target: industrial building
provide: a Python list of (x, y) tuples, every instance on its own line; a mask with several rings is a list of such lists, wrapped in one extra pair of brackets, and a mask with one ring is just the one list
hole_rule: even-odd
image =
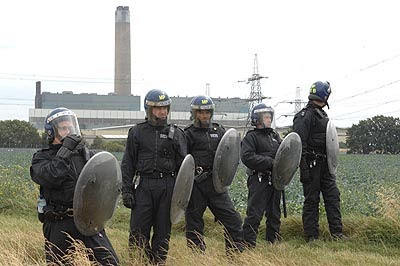
[[(36, 82), (35, 109), (29, 109), (29, 120), (37, 129), (42, 130), (44, 126), (44, 119), (51, 110), (58, 107), (65, 107), (74, 111), (77, 115), (81, 130), (88, 140), (98, 135), (122, 138), (126, 137), (128, 131), (131, 126), (145, 120), (145, 113), (143, 110), (143, 99), (139, 96), (132, 95), (131, 84), (131, 56), (130, 33), (130, 14), (129, 7), (125, 6), (117, 6), (115, 13), (115, 50), (114, 73), (114, 92), (104, 95), (99, 95), (95, 93), (87, 93), (75, 94), (71, 91), (65, 91), (57, 93), (46, 92), (42, 92), (40, 81)], [(227, 127), (244, 128), (246, 125), (249, 107), (249, 103), (247, 99), (233, 98), (212, 98), (215, 104), (214, 121)], [(172, 100), (169, 121), (182, 127), (191, 123), (190, 118), (190, 103), (193, 97), (171, 97), (171, 102)]]

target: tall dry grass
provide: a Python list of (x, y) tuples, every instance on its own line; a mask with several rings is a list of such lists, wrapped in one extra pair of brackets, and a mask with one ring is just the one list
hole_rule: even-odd
[[(284, 241), (278, 244), (271, 245), (262, 240), (264, 235), (259, 235), (259, 240), (256, 248), (230, 257), (226, 257), (222, 227), (216, 223), (209, 222), (206, 237), (207, 250), (204, 254), (191, 251), (186, 245), (186, 240), (182, 231), (181, 224), (174, 228), (170, 243), (167, 265), (175, 265), (179, 266), (188, 265), (204, 266), (213, 265), (219, 266), (250, 265), (361, 265), (400, 265), (400, 241), (396, 242), (393, 238), (389, 239), (383, 238), (375, 242), (371, 232), (375, 230), (393, 230), (393, 227), (385, 227), (385, 219), (369, 217), (348, 217), (344, 220), (346, 231), (351, 237), (351, 241), (339, 242), (333, 241), (323, 234), (322, 239), (311, 245), (306, 244), (299, 233), (301, 229), (301, 217), (291, 217), (282, 221), (282, 229), (284, 233)], [(40, 223), (36, 221), (35, 217), (25, 218), (1, 215), (0, 220), (0, 265), (45, 265), (43, 239)], [(119, 257), (121, 265), (145, 265), (147, 261), (139, 251), (131, 252), (128, 247), (128, 220), (125, 227), (107, 227), (107, 233)], [(77, 251), (68, 255), (72, 265), (95, 265), (88, 260), (87, 249), (78, 242), (75, 243)], [(322, 231), (328, 230), (325, 222), (321, 223)], [(207, 221), (212, 219), (207, 216)]]

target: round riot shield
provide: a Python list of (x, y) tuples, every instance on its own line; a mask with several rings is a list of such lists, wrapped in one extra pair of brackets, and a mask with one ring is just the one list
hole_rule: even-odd
[(332, 175), (336, 175), (336, 172), (338, 164), (339, 145), (338, 138), (336, 128), (332, 121), (328, 121), (326, 132), (326, 145), (327, 159), (329, 171)]
[(290, 132), (284, 139), (281, 143), (279, 147), (275, 156), (272, 172), (273, 186), (278, 190), (284, 190), (285, 186), (289, 184), (293, 177), (300, 163), (301, 156), (302, 150), (302, 145), (300, 136), (294, 132)]
[(213, 176), (213, 182), (216, 192), (221, 193), (226, 191), (231, 184), (236, 173), (240, 158), (240, 137), (235, 129), (231, 128), (225, 133), (220, 142), (217, 148), (214, 159), (212, 172)]
[(186, 209), (188, 205), (193, 187), (195, 170), (195, 163), (194, 159), (192, 155), (188, 154), (184, 159), (179, 170), (178, 174), (176, 178), (175, 184), (171, 201), (170, 216), (171, 223), (175, 224), (179, 222), (184, 215)]
[(86, 163), (79, 176), (75, 189), (73, 203), (74, 217), (74, 221), (77, 228), (83, 235), (88, 236), (94, 235), (103, 230), (106, 223), (113, 215), (121, 190), (122, 182), (122, 178), (120, 166), (116, 158), (110, 152), (101, 152), (96, 154)]

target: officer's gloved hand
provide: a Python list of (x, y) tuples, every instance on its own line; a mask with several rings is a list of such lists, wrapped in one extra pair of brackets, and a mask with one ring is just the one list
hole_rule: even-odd
[(135, 200), (134, 196), (132, 192), (123, 192), (122, 195), (123, 205), (128, 208), (131, 209), (135, 206)]
[(266, 156), (266, 164), (265, 164), (268, 169), (272, 169), (274, 164), (274, 159), (270, 158), (272, 157)]
[(78, 145), (82, 140), (82, 137), (78, 135), (68, 135), (63, 139), (61, 148), (58, 150), (57, 155), (58, 156), (64, 158), (69, 158), (72, 154), (73, 151)]
[(306, 184), (310, 183), (311, 181), (310, 172), (309, 174), (309, 169), (307, 168), (305, 169), (300, 169), (300, 179), (301, 183)]

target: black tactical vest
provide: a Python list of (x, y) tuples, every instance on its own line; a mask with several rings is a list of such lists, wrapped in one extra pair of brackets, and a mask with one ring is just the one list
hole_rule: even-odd
[(310, 129), (309, 136), (307, 142), (310, 149), (321, 153), (326, 153), (326, 134), (327, 124), (329, 120), (326, 113), (322, 109), (316, 108), (310, 108), (308, 111), (312, 112), (311, 128)]
[(188, 152), (194, 157), (196, 166), (200, 166), (206, 171), (211, 170), (213, 166), (214, 158), (218, 145), (225, 132), (225, 130), (217, 124), (213, 124), (213, 127), (207, 128), (200, 128), (192, 126), (185, 129), (185, 134), (188, 140), (189, 147), (188, 148)]
[[(147, 123), (137, 124), (137, 130), (139, 140), (137, 154), (138, 154), (137, 171), (142, 175), (149, 175), (156, 171), (164, 173), (171, 173), (177, 171), (177, 164), (175, 155), (173, 134), (170, 133), (170, 126), (164, 127), (159, 127), (153, 126)], [(173, 126), (173, 130), (177, 129)]]

